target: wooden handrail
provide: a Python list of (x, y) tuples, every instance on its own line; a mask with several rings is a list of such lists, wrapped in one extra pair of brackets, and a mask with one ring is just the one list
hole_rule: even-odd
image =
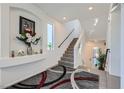
[(74, 29), (72, 29), (72, 30), (69, 34), (63, 41), (58, 47), (59, 49), (61, 47), (63, 43), (67, 40), (72, 33), (73, 33)]

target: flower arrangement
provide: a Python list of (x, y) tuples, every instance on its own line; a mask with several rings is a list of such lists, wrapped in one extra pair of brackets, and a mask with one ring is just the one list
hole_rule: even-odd
[(15, 37), (19, 40), (22, 41), (27, 45), (28, 45), (30, 48), (31, 44), (37, 45), (41, 37), (36, 37), (36, 33), (31, 31), (26, 30), (22, 33), (18, 35), (20, 36)]

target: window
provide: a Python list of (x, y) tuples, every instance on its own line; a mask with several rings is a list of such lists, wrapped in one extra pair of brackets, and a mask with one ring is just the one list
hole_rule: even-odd
[(47, 24), (47, 49), (49, 50), (53, 50), (54, 48), (54, 37), (53, 24)]

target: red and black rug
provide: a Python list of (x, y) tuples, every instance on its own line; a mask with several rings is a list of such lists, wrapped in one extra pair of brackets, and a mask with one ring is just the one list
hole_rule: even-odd
[(72, 88), (77, 89), (98, 89), (99, 87), (99, 76), (97, 75), (86, 72), (82, 71), (84, 70), (79, 69), (75, 70), (76, 69), (66, 67), (61, 65), (59, 65), (57, 66), (52, 68), (47, 70), (47, 71), (42, 72), (42, 73), (25, 80), (14, 85), (7, 88), (8, 89), (74, 89)]

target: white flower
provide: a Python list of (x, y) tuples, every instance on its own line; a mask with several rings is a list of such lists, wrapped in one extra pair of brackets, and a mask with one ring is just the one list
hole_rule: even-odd
[(26, 37), (28, 38), (32, 38), (33, 37), (29, 34), (31, 33), (26, 33)]
[(33, 38), (28, 38), (26, 41), (26, 42), (31, 43), (32, 39)]
[(36, 36), (32, 37), (32, 42), (33, 42), (37, 39), (34, 37)]
[(24, 40), (25, 37), (21, 35), (21, 39), (22, 37)]
[(20, 34), (17, 36), (21, 38), (23, 36)]
[(24, 39), (25, 37), (23, 35), (19, 34), (18, 37)]

